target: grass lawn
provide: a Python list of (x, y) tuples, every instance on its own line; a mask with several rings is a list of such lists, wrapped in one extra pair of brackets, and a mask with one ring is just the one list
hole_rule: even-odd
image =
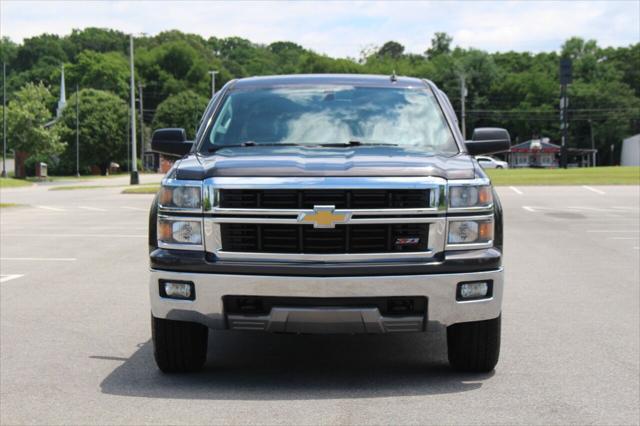
[(623, 167), (615, 166), (613, 167), (603, 167), (560, 169), (490, 169), (486, 170), (494, 185), (640, 185), (640, 167)]
[(31, 186), (32, 184), (31, 182), (24, 180), (20, 179), (16, 179), (8, 177), (9, 178), (0, 178), (0, 188), (5, 188), (22, 187)]
[(160, 184), (148, 184), (144, 185), (132, 186), (127, 188), (122, 191), (123, 194), (156, 194), (160, 188)]
[(20, 206), (20, 204), (14, 203), (0, 203), (0, 208), (3, 208), (16, 207)]
[(122, 185), (67, 185), (65, 186), (56, 186), (49, 189), (49, 191), (57, 191), (76, 190), (93, 189), (118, 187)]

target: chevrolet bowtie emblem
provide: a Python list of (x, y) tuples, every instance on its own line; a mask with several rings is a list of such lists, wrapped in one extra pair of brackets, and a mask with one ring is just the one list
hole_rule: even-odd
[(343, 224), (348, 222), (351, 217), (351, 213), (334, 213), (335, 209), (335, 206), (314, 206), (314, 210), (313, 213), (307, 212), (300, 213), (298, 217), (298, 222), (305, 223), (312, 223), (315, 228), (335, 228), (335, 224)]

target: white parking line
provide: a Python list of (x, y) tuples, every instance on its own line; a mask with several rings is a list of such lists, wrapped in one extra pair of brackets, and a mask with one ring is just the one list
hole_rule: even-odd
[(148, 209), (135, 207), (123, 206), (121, 206), (121, 208), (130, 210), (141, 211), (148, 211)]
[(65, 238), (147, 238), (147, 235), (131, 234), (43, 234), (40, 233), (36, 234), (3, 234), (3, 236), (8, 237), (42, 237)]
[(582, 188), (583, 188), (598, 194), (600, 195), (604, 195), (606, 194), (605, 192), (586, 185), (583, 185)]
[(513, 191), (519, 195), (523, 195), (523, 192), (517, 188), (513, 186), (508, 187)]
[(611, 212), (611, 210), (609, 209), (597, 208), (593, 207), (581, 206), (568, 206), (565, 208), (569, 209), (580, 210), (592, 211), (601, 212)]
[(93, 211), (98, 211), (105, 212), (108, 210), (99, 208), (84, 206), (78, 206), (78, 208)]
[(615, 209), (629, 211), (636, 211), (640, 210), (640, 208), (636, 207), (622, 206), (613, 206), (610, 208)]
[(4, 274), (0, 275), (0, 283), (4, 283), (11, 280), (19, 278), (25, 276), (22, 274)]
[(587, 230), (588, 233), (640, 233), (640, 230)]
[(62, 212), (66, 210), (60, 208), (47, 206), (37, 205), (34, 207), (41, 209), (47, 210), (54, 211)]
[(5, 261), (75, 261), (78, 259), (74, 258), (45, 258), (23, 257), (2, 257), (0, 260)]
[(530, 212), (536, 212), (532, 207), (528, 206), (522, 206), (523, 209)]

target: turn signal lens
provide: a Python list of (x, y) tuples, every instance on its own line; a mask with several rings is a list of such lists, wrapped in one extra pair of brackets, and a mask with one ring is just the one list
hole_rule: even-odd
[(176, 245), (202, 245), (202, 226), (200, 221), (194, 220), (159, 218), (158, 220), (157, 231), (158, 242), (161, 243)]
[(479, 221), (473, 220), (457, 220), (449, 222), (448, 244), (460, 244), (487, 243), (493, 240), (493, 221), (484, 219)]

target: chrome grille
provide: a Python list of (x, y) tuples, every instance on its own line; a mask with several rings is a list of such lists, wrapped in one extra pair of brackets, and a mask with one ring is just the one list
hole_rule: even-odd
[(324, 228), (318, 229), (308, 225), (249, 224), (227, 223), (220, 226), (222, 241), (222, 251), (246, 252), (327, 254), (336, 253), (372, 253), (426, 251), (428, 247), (428, 223), (410, 224), (358, 225), (339, 225), (334, 228)]
[(332, 205), (339, 209), (374, 209), (397, 208), (424, 208), (429, 207), (429, 190), (422, 189), (418, 190), (374, 189), (324, 189), (320, 190), (308, 189), (303, 190), (289, 189), (269, 189), (265, 190), (245, 189), (221, 189), (220, 194), (220, 208), (307, 209), (312, 208), (317, 205)]

